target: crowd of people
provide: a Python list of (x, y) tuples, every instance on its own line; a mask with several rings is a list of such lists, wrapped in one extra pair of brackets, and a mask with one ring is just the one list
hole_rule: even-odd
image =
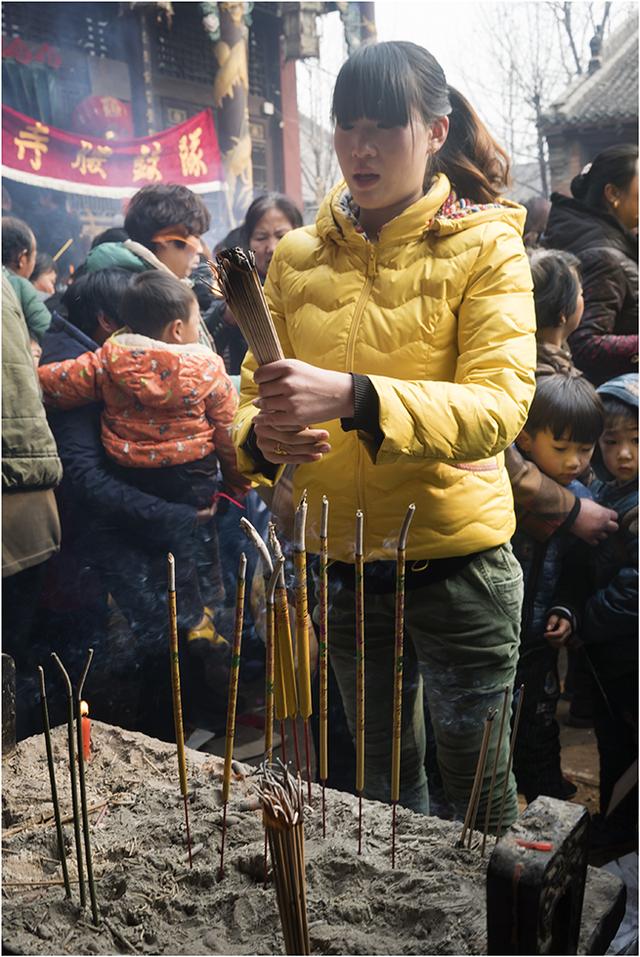
[[(56, 263), (38, 252), (41, 231), (13, 217), (3, 217), (3, 646), (17, 661), (19, 735), (40, 731), (34, 666), (55, 650), (76, 667), (91, 644), (105, 676), (94, 696), (97, 717), (171, 739), (166, 629), (166, 554), (176, 555), (179, 625), (185, 659), (188, 721), (218, 727), (225, 713), (236, 568), (245, 545), (238, 519), (245, 514), (263, 534), (271, 516), (286, 540), (295, 501), (308, 489), (310, 556), (318, 555), (320, 501), (330, 498), (329, 649), (332, 672), (332, 784), (352, 788), (350, 735), (355, 733), (354, 516), (364, 511), (366, 702), (365, 797), (389, 801), (394, 667), (395, 540), (409, 502), (417, 506), (407, 548), (401, 803), (419, 812), (461, 817), (469, 800), (486, 710), (501, 707), (505, 689), (525, 688), (512, 776), (508, 769), (509, 738), (490, 744), (488, 763), (506, 794), (505, 825), (517, 815), (517, 795), (571, 798), (576, 787), (562, 772), (557, 707), (561, 692), (571, 698), (571, 719), (595, 727), (600, 763), (600, 812), (593, 829), (594, 846), (631, 845), (637, 840), (636, 787), (612, 803), (615, 785), (637, 758), (638, 149), (629, 144), (603, 150), (571, 183), (571, 193), (523, 207), (504, 199), (510, 162), (466, 99), (449, 85), (434, 56), (411, 42), (363, 46), (341, 68), (334, 92), (335, 147), (343, 176), (307, 228), (293, 201), (277, 193), (255, 198), (242, 225), (220, 243), (252, 249), (286, 359), (258, 368), (229, 307), (198, 278), (211, 279), (203, 239), (211, 220), (202, 199), (181, 185), (147, 185), (132, 197), (121, 229), (99, 235), (65, 291), (56, 290)], [(241, 672), (247, 684), (264, 673), (261, 577), (249, 552), (251, 591)], [(560, 682), (559, 654), (569, 667)]]

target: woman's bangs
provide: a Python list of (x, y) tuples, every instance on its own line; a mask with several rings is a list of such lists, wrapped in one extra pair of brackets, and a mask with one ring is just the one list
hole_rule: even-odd
[(342, 66), (335, 85), (332, 108), (332, 118), (338, 125), (343, 126), (363, 118), (376, 121), (388, 126), (405, 126), (409, 123), (416, 99), (415, 87), (412, 82), (406, 62), (388, 63), (389, 58), (371, 55), (378, 52), (380, 48), (372, 47), (365, 50), (369, 56), (354, 55)]

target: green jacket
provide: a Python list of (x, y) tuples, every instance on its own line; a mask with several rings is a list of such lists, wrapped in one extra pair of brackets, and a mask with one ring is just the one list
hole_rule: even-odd
[(52, 488), (58, 484), (62, 476), (62, 467), (57, 454), (56, 444), (47, 421), (33, 359), (29, 345), (27, 329), (10, 277), (3, 271), (2, 288), (2, 491), (23, 491)]
[(131, 272), (139, 272), (158, 267), (162, 268), (155, 256), (148, 250), (139, 244), (128, 241), (129, 248), (123, 243), (103, 243), (90, 250), (85, 263), (86, 271), (91, 272), (109, 268), (121, 268)]
[(3, 276), (7, 278), (16, 295), (31, 337), (40, 342), (44, 334), (48, 329), (52, 319), (52, 315), (39, 297), (36, 289), (27, 279), (12, 272), (3, 266)]

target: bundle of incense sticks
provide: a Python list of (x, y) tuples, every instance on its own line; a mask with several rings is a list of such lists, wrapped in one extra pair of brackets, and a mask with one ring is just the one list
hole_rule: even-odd
[(274, 881), (285, 942), (285, 948), (288, 955), (310, 955), (310, 945), (307, 920), (304, 846), (303, 801), (302, 782), (299, 774), (295, 780), (283, 764), (279, 769), (263, 767), (258, 788), (259, 795), (263, 810), (263, 818), (270, 848)]
[(322, 817), (323, 837), (326, 837), (326, 811), (325, 792), (328, 775), (328, 529), (329, 503), (327, 497), (323, 495), (320, 528), (320, 572), (319, 595), (319, 728), (319, 776), (322, 787)]
[(285, 358), (283, 353), (271, 315), (263, 292), (253, 253), (239, 248), (222, 250), (216, 257), (216, 263), (208, 263), (217, 279), (223, 294), (258, 364), (261, 365)]
[(405, 584), (406, 544), (410, 525), (415, 512), (415, 505), (410, 503), (401, 528), (397, 550), (395, 621), (395, 643), (393, 721), (392, 758), (391, 792), (392, 810), (392, 870), (395, 866), (396, 810), (400, 794), (400, 774), (402, 715), (403, 668)]
[(299, 713), (304, 723), (305, 757), (309, 804), (311, 802), (311, 781), (309, 720), (312, 710), (309, 640), (306, 547), (307, 493), (305, 489), (295, 513), (294, 530), (295, 601), (296, 617), (296, 640)]

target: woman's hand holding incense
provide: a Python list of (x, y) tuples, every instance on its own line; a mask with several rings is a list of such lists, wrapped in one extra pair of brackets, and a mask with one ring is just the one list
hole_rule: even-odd
[(314, 424), (354, 415), (353, 381), (350, 374), (322, 369), (302, 361), (293, 359), (274, 361), (258, 368), (253, 375), (260, 395), (254, 402), (262, 414), (271, 416), (273, 426), (277, 428), (300, 428), (302, 424)]
[(329, 436), (325, 430), (305, 428), (299, 425), (287, 428), (274, 426), (273, 415), (260, 413), (254, 418), (253, 423), (257, 445), (267, 461), (276, 464), (302, 464), (319, 461), (326, 452), (330, 451)]

